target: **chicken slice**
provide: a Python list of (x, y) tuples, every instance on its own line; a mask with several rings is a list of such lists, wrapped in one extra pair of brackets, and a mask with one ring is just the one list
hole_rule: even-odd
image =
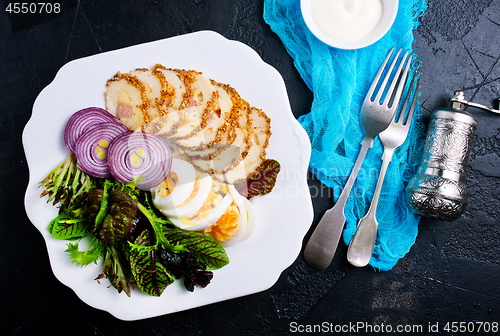
[(137, 130), (146, 122), (150, 121), (150, 117), (148, 113), (149, 104), (145, 86), (137, 77), (131, 75), (118, 72), (115, 76), (107, 81), (107, 90), (105, 94), (106, 106), (107, 111), (113, 115), (123, 124), (132, 130)]
[(203, 118), (208, 109), (206, 108), (213, 99), (212, 95), (213, 87), (209, 79), (202, 75), (202, 73), (194, 71), (177, 70), (185, 76), (186, 92), (184, 99), (179, 111), (186, 121), (176, 127), (174, 132), (169, 136), (174, 139), (177, 140), (190, 138), (200, 130)]
[(249, 150), (246, 156), (239, 161), (237, 165), (222, 173), (212, 173), (211, 175), (216, 181), (232, 184), (236, 184), (244, 180), (256, 176), (262, 168), (262, 164), (266, 158), (266, 151), (269, 144), (269, 139), (271, 135), (270, 123), (270, 119), (262, 110), (252, 107), (251, 120), (252, 118), (251, 136), (248, 140)]
[(181, 125), (187, 121), (184, 117), (181, 111), (186, 103), (189, 99), (184, 98), (188, 95), (188, 80), (183, 72), (179, 70), (168, 69), (157, 63), (150, 72), (160, 81), (162, 86), (161, 97), (157, 102), (159, 114), (158, 118), (153, 119), (143, 127), (143, 131), (166, 137), (170, 137), (176, 130)]

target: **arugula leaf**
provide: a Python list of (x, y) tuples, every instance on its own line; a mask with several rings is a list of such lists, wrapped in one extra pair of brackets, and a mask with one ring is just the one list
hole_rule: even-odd
[(183, 246), (191, 252), (195, 253), (200, 260), (201, 261), (206, 264), (209, 270), (215, 270), (221, 268), (229, 263), (229, 259), (223, 247), (216, 241), (212, 237), (208, 236), (201, 232), (197, 231), (187, 231), (174, 227), (164, 227), (163, 230), (164, 236), (172, 243)]
[(51, 234), (52, 237), (61, 240), (71, 240), (80, 239), (84, 237), (89, 233), (88, 228), (88, 220), (85, 218), (75, 218), (65, 213), (62, 213), (51, 221), (48, 226), (48, 230)]
[[(152, 296), (159, 296), (163, 293), (164, 289), (175, 281), (175, 279), (161, 263), (156, 257), (155, 251), (143, 251), (136, 249), (131, 251), (130, 256), (130, 262), (132, 273), (137, 284), (141, 291)], [(148, 246), (149, 244), (148, 230), (144, 230), (134, 243), (137, 246)]]
[(97, 264), (97, 262), (103, 255), (105, 250), (105, 246), (100, 240), (93, 236), (91, 243), (86, 251), (79, 251), (79, 244), (78, 242), (74, 244), (70, 243), (67, 244), (68, 248), (64, 251), (69, 253), (71, 258), (74, 263), (81, 266), (86, 266), (93, 262)]

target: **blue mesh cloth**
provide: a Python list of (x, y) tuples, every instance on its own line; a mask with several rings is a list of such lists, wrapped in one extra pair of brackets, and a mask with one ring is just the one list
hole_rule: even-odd
[[(309, 168), (322, 183), (333, 189), (336, 202), (356, 160), (364, 133), (359, 121), (360, 108), (370, 85), (389, 50), (394, 47), (412, 50), (413, 31), (418, 25), (418, 18), (423, 15), (426, 8), (426, 0), (400, 0), (396, 20), (387, 34), (373, 45), (357, 50), (341, 50), (326, 45), (310, 33), (302, 17), (299, 0), (264, 0), (264, 18), (274, 32), (279, 36), (303, 79), (313, 93), (313, 101), (311, 112), (300, 117), (299, 121), (308, 133), (313, 148)], [(396, 150), (389, 166), (382, 190), (377, 213), (379, 231), (370, 264), (377, 270), (389, 270), (408, 252), (416, 239), (419, 217), (410, 212), (404, 201), (404, 189), (419, 163), (425, 130), (418, 116), (414, 121), (406, 142)], [(372, 149), (368, 152), (345, 208), (346, 224), (343, 234), (344, 243), (349, 244), (356, 230), (357, 223), (367, 212), (372, 199), (379, 172), (383, 147), (377, 136)], [(417, 104), (416, 116), (420, 115), (421, 107)], [(419, 66), (418, 61), (413, 64), (414, 69)]]

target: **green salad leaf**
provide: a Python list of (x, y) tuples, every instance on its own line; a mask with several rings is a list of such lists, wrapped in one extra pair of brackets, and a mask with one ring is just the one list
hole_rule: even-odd
[(118, 190), (111, 190), (109, 193), (109, 198), (108, 203), (111, 203), (108, 213), (105, 215), (99, 234), (100, 239), (107, 245), (109, 246), (123, 239), (131, 229), (132, 225), (137, 218), (137, 206), (134, 200), (125, 192)]
[(52, 237), (61, 240), (73, 240), (80, 239), (87, 236), (89, 232), (88, 227), (88, 220), (85, 218), (76, 218), (72, 216), (65, 213), (62, 213), (51, 221), (48, 226), (48, 230), (51, 234)]
[[(99, 203), (92, 203), (94, 207), (98, 209), (97, 213), (95, 215), (94, 221), (94, 225), (97, 229), (103, 222), (110, 209), (110, 197), (109, 190), (112, 184), (105, 182), (103, 189), (97, 189), (100, 192), (94, 192), (100, 197), (97, 197)], [(89, 194), (96, 190), (96, 189), (91, 189)], [(88, 199), (91, 199), (90, 194)]]
[(74, 244), (68, 242), (68, 247), (65, 251), (69, 254), (73, 262), (81, 266), (86, 266), (93, 262), (97, 264), (97, 261), (102, 258), (105, 251), (105, 245), (98, 238), (94, 237), (91, 242), (88, 248), (84, 251), (79, 251), (79, 243), (77, 242)]
[(134, 282), (133, 276), (130, 272), (130, 256), (126, 248), (116, 248), (114, 245), (106, 248), (103, 272), (95, 279), (98, 280), (103, 278), (107, 278), (112, 286), (120, 293), (124, 291), (130, 298), (131, 294), (131, 289), (129, 284)]
[(51, 202), (55, 205), (59, 205), (65, 213), (73, 204), (78, 203), (80, 198), (85, 197), (85, 195), (92, 186), (92, 178), (88, 175), (82, 172), (77, 166), (77, 161), (74, 154), (70, 153), (63, 162), (62, 162), (55, 168), (40, 182), (40, 186), (44, 189), (40, 196), (41, 197), (48, 195), (48, 199), (47, 202)]
[(211, 237), (206, 235), (202, 232), (196, 231), (187, 231), (174, 227), (164, 227), (163, 232), (166, 239), (177, 246), (183, 246), (188, 250), (196, 254), (199, 259), (207, 265), (207, 269), (214, 270), (221, 268), (229, 263), (229, 259), (223, 247)]
[[(145, 250), (136, 249), (131, 251), (130, 256), (130, 262), (132, 273), (137, 284), (141, 291), (152, 296), (159, 296), (162, 294), (166, 287), (173, 283), (175, 279), (166, 268), (158, 259), (154, 250), (149, 251)], [(149, 237), (148, 230), (144, 230), (134, 242), (135, 246), (149, 246)]]
[(79, 170), (74, 155), (70, 155), (44, 179), (41, 184), (45, 189), (41, 196), (49, 195), (49, 201), (60, 205), (59, 215), (50, 222), (48, 230), (53, 238), (64, 240), (80, 240), (86, 237), (91, 238), (90, 244), (86, 250), (80, 250), (80, 241), (68, 243), (66, 251), (73, 262), (80, 266), (86, 266), (104, 259), (102, 273), (97, 276), (96, 280), (106, 278), (119, 293), (123, 291), (130, 297), (132, 287), (136, 286), (144, 293), (154, 296), (160, 296), (168, 286), (174, 282), (176, 278), (184, 277), (184, 285), (188, 291), (193, 291), (196, 286), (206, 287), (214, 275), (211, 271), (227, 265), (229, 260), (224, 248), (211, 237), (202, 232), (186, 231), (175, 227), (172, 222), (154, 209), (148, 198), (148, 193), (135, 187), (142, 177), (138, 177), (129, 183), (123, 184), (111, 179), (92, 178)]
[(146, 252), (148, 251), (162, 249), (160, 248), (167, 249), (173, 252), (188, 252), (190, 251), (181, 244), (173, 243), (165, 236), (164, 229), (165, 225), (171, 224), (171, 222), (156, 215), (154, 211), (152, 210), (148, 200), (147, 196), (145, 196), (145, 205), (137, 202), (137, 206), (139, 210), (148, 220), (150, 224), (153, 229), (154, 233), (156, 239), (154, 244), (148, 246), (146, 245), (138, 245), (134, 243), (131, 243), (132, 250), (138, 250)]
[(89, 211), (89, 220), (92, 228), (92, 232), (108, 246), (110, 246), (124, 238), (129, 232), (133, 224), (137, 219), (137, 207), (135, 199), (136, 195), (132, 192), (132, 196), (127, 192), (120, 190), (125, 188), (120, 188), (114, 189), (116, 182), (112, 182), (105, 180), (103, 188), (91, 188), (88, 193)]

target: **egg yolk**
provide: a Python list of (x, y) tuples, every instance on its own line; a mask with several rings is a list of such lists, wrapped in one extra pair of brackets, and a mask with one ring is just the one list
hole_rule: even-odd
[(224, 196), (219, 189), (214, 183), (204, 203), (200, 209), (196, 213), (196, 214), (190, 217), (185, 217), (181, 218), (181, 223), (188, 225), (195, 225), (197, 221), (201, 220), (207, 217), (213, 209), (217, 206)]
[(196, 220), (206, 218), (212, 209), (214, 209), (223, 198), (223, 195), (219, 194), (215, 189), (217, 188), (212, 188), (204, 204), (203, 205), (193, 217), (189, 218), (191, 220)]
[(205, 233), (211, 233), (214, 238), (218, 241), (225, 241), (234, 236), (237, 232), (240, 219), (240, 214), (237, 206), (233, 202), (215, 224), (205, 230)]
[(171, 194), (177, 185), (179, 180), (177, 174), (174, 172), (170, 171), (166, 178), (157, 188), (157, 193), (159, 197), (166, 197), (170, 194)]

